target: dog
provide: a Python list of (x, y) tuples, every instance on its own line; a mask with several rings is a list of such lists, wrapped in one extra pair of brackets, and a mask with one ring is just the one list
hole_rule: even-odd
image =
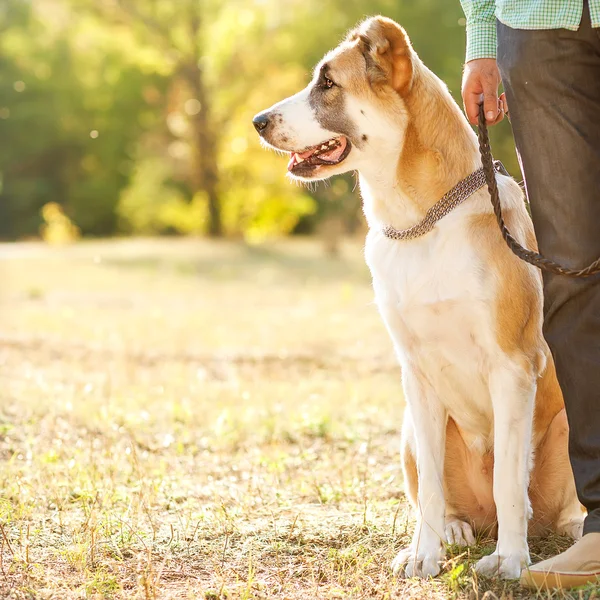
[[(530, 562), (527, 537), (553, 531), (578, 539), (582, 534), (583, 512), (577, 498), (568, 456), (568, 424), (551, 354), (542, 334), (542, 280), (538, 271), (515, 257), (502, 240), (485, 184), (440, 219), (429, 232), (407, 239), (393, 239), (389, 231), (402, 231), (421, 223), (429, 210), (450, 190), (481, 167), (476, 136), (442, 81), (422, 63), (402, 26), (382, 16), (366, 19), (317, 65), (311, 83), (303, 90), (255, 116), (253, 122), (265, 146), (289, 153), (288, 172), (294, 180), (313, 181), (356, 170), (369, 229), (364, 252), (372, 277), (376, 303), (393, 343), (401, 368), (406, 407), (402, 432), (402, 461), (406, 493), (417, 515), (412, 544), (398, 553), (391, 567), (401, 577), (438, 575), (443, 564), (445, 543), (472, 545), (480, 532), (498, 537), (495, 551), (477, 562), (474, 569), (482, 575), (516, 578)], [(519, 185), (507, 175), (496, 175), (507, 225), (520, 243), (536, 248), (533, 228)]]

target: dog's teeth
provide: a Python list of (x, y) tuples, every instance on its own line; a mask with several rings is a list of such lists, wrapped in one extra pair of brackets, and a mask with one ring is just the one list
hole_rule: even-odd
[(296, 156), (296, 163), (300, 163), (304, 161), (304, 159), (297, 155)]
[(321, 147), (322, 150), (327, 149), (328, 145), (327, 147), (327, 144), (323, 144)]
[(335, 144), (336, 142), (336, 140), (330, 140), (329, 143), (330, 146)]

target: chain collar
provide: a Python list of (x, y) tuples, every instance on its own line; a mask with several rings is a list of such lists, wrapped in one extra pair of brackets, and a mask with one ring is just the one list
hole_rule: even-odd
[[(411, 240), (427, 234), (434, 228), (438, 221), (448, 214), (455, 208), (486, 184), (485, 169), (481, 168), (469, 175), (448, 192), (435, 204), (429, 209), (421, 222), (407, 229), (399, 230), (391, 226), (386, 226), (383, 230), (383, 234), (387, 237), (394, 240)], [(494, 165), (498, 171), (498, 165)]]

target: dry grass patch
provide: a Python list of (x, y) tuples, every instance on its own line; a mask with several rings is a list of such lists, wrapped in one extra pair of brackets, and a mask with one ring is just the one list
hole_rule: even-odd
[[(148, 599), (203, 598), (210, 600), (256, 598), (462, 598), (525, 597), (516, 584), (476, 580), (468, 565), (492, 547), (489, 541), (467, 552), (451, 547), (444, 575), (435, 581), (397, 581), (387, 569), (395, 552), (408, 542), (412, 524), (403, 495), (398, 453), (402, 400), (398, 373), (387, 336), (372, 304), (372, 293), (358, 243), (346, 246), (341, 259), (324, 258), (318, 245), (300, 240), (258, 249), (241, 245), (172, 240), (83, 243), (69, 249), (50, 249), (33, 243), (0, 247), (0, 321), (2, 329), (0, 352), (0, 597), (19, 599), (131, 598)], [(561, 539), (533, 543), (533, 554), (543, 558), (566, 545)], [(599, 590), (590, 588), (567, 597), (592, 598)]]

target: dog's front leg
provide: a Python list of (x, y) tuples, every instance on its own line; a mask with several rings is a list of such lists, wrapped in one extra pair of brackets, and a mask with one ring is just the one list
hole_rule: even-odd
[(528, 493), (529, 475), (531, 464), (531, 444), (533, 411), (536, 389), (535, 378), (527, 374), (525, 369), (517, 365), (507, 364), (497, 366), (491, 374), (490, 383), (494, 417), (494, 472), (493, 493), (497, 511), (498, 525), (498, 542), (494, 553), (481, 559), (475, 567), (478, 573), (488, 576), (500, 576), (506, 578), (518, 578), (522, 568), (530, 563), (527, 539), (527, 526), (531, 511)]
[(403, 364), (403, 385), (406, 399), (409, 404), (413, 422), (416, 446), (416, 459), (418, 475), (418, 507), (417, 522), (411, 545), (397, 555), (392, 565), (394, 573), (407, 577), (417, 576), (422, 577), (438, 575), (443, 557), (443, 543), (445, 539), (445, 504), (443, 486), (443, 476), (447, 415), (445, 409), (424, 377), (420, 376)]

